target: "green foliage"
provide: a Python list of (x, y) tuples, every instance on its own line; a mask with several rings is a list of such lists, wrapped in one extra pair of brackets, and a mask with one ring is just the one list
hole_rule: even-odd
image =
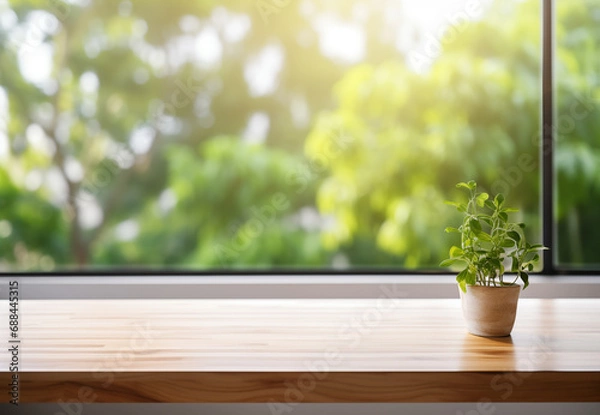
[[(331, 104), (330, 90), (322, 88), (340, 77), (347, 66), (320, 54), (318, 42), (301, 46), (296, 42), (298, 32), (315, 36), (311, 18), (298, 11), (299, 5), (290, 5), (286, 12), (273, 16), (267, 28), (253, 2), (233, 0), (224, 4), (210, 0), (161, 2), (154, 0), (68, 2), (36, 0), (15, 0), (0, 7), (0, 13), (16, 14), (18, 28), (0, 24), (0, 100), (7, 97), (8, 115), (6, 130), (0, 118), (0, 155), (4, 149), (3, 133), (8, 136), (7, 172), (19, 205), (6, 198), (0, 205), (19, 207), (1, 212), (11, 236), (0, 241), (0, 266), (23, 268), (15, 256), (16, 245), (24, 247), (22, 251), (41, 256), (50, 251), (56, 269), (76, 267), (166, 267), (213, 268), (218, 266), (327, 265), (329, 254), (318, 243), (317, 233), (289, 223), (300, 209), (314, 206), (315, 180), (303, 180), (301, 195), (290, 175), (301, 168), (300, 150), (309, 125), (296, 126), (289, 107), (294, 99), (313, 112)], [(265, 237), (256, 238), (248, 249), (222, 265), (214, 256), (214, 245), (231, 239), (237, 228), (249, 220), (251, 207), (261, 205), (276, 192), (285, 192), (290, 202), (289, 210), (277, 216), (263, 235), (271, 234), (273, 242), (266, 243)], [(287, 59), (278, 77), (278, 88), (270, 94), (252, 97), (245, 76), (246, 65), (267, 46), (279, 46)], [(24, 75), (22, 57), (39, 54), (45, 45), (52, 48), (49, 79), (44, 84), (33, 82)], [(259, 111), (271, 120), (264, 146), (246, 146), (241, 136), (251, 116)], [(204, 64), (197, 60), (199, 34), (213, 32), (222, 51), (220, 63)], [(26, 188), (23, 178), (37, 173), (47, 179), (38, 193)], [(168, 214), (157, 213), (160, 197), (174, 194), (178, 204)], [(141, 131), (151, 140), (148, 151), (135, 151), (131, 138)], [(42, 129), (41, 141), (50, 141), (48, 152), (29, 140), (27, 129)], [(63, 166), (68, 162), (83, 171), (83, 180), (70, 178)], [(251, 29), (241, 38), (231, 39), (229, 28), (246, 24)], [(124, 224), (138, 230), (124, 239), (119, 231)], [(92, 210), (97, 211), (94, 223), (85, 223)], [(96, 80), (98, 88), (90, 89), (89, 80)], [(302, 69), (311, 61), (311, 73)], [(22, 36), (8, 42), (18, 31)]]
[[(548, 249), (541, 245), (528, 243), (524, 232), (525, 224), (509, 221), (509, 213), (517, 211), (505, 206), (505, 199), (503, 194), (499, 193), (492, 198), (487, 192), (478, 192), (476, 181), (459, 182), (456, 187), (468, 190), (469, 197), (467, 202), (447, 202), (463, 214), (463, 222), (458, 228), (446, 227), (446, 233), (458, 233), (461, 237), (461, 246), (451, 246), (449, 253), (449, 258), (441, 262), (440, 266), (451, 266), (457, 263), (465, 265), (463, 269), (457, 275), (456, 279), (462, 291), (466, 292), (466, 285), (497, 286), (513, 285), (519, 277), (524, 283), (523, 290), (529, 285), (529, 272), (533, 271), (535, 265), (540, 259), (538, 251)], [(506, 262), (510, 262), (510, 272), (516, 273), (517, 278), (511, 282), (504, 282)]]
[[(536, 48), (533, 35), (519, 41), (509, 37), (499, 44), (486, 48), (487, 55), (474, 54), (471, 44), (473, 39), (488, 35), (490, 25), (498, 23), (493, 38), (505, 33), (504, 24), (535, 26), (530, 9), (514, 21), (475, 23), (451, 44), (452, 54), (444, 52), (428, 71), (421, 73), (412, 72), (403, 61), (390, 61), (375, 65), (361, 65), (349, 71), (333, 89), (338, 105), (334, 110), (324, 112), (318, 117), (306, 143), (306, 151), (309, 156), (318, 155), (327, 144), (327, 138), (341, 130), (353, 139), (352, 146), (329, 161), (329, 175), (320, 186), (317, 196), (317, 204), (321, 212), (335, 217), (335, 225), (323, 232), (323, 243), (330, 249), (343, 249), (357, 238), (374, 237), (379, 249), (402, 257), (405, 267), (434, 267), (444, 255), (449, 239), (430, 237), (434, 231), (453, 217), (441, 208), (441, 202), (449, 197), (445, 190), (460, 177), (471, 176), (477, 172), (488, 187), (498, 178), (499, 166), (511, 166), (515, 154), (528, 154), (536, 161), (536, 147), (529, 144), (538, 120), (538, 91), (531, 87), (532, 72), (527, 76), (514, 76), (514, 62), (504, 56), (507, 43), (518, 49)], [(531, 191), (522, 191), (519, 203), (528, 212), (537, 210), (537, 202)], [(530, 189), (535, 186), (535, 173), (527, 176), (517, 189)], [(520, 62), (524, 66), (538, 69), (539, 57), (531, 55)], [(513, 99), (514, 91), (519, 91), (520, 99)]]
[[(268, 267), (316, 267), (328, 261), (328, 254), (320, 247), (318, 232), (305, 230), (295, 221), (299, 210), (310, 202), (315, 190), (308, 187), (304, 193), (288, 186), (294, 174), (304, 166), (301, 159), (281, 150), (269, 148), (261, 144), (240, 143), (237, 138), (223, 136), (209, 140), (193, 148), (174, 145), (164, 151), (169, 167), (166, 180), (167, 190), (135, 216), (134, 220), (139, 230), (132, 240), (115, 240), (110, 233), (101, 239), (93, 260), (101, 266), (143, 264), (152, 263), (159, 258), (163, 264), (180, 269), (230, 269)], [(171, 198), (171, 204), (166, 206), (159, 201), (167, 197)]]
[[(318, 2), (307, 8), (305, 2), (291, 2), (264, 20), (253, 1), (184, 0), (92, 0), (84, 2), (13, 0), (0, 6), (0, 109), (7, 98), (7, 120), (0, 119), (0, 266), (7, 270), (121, 267), (213, 269), (291, 266), (325, 268), (332, 266), (435, 269), (452, 242), (452, 233), (438, 237), (435, 230), (458, 219), (463, 212), (445, 209), (442, 202), (453, 197), (451, 186), (463, 177), (476, 177), (485, 189), (506, 178), (518, 158), (529, 157), (531, 166), (506, 192), (529, 225), (517, 234), (533, 239), (539, 232), (539, 134), (540, 1), (496, 1), (482, 17), (450, 29), (439, 53), (420, 72), (411, 67), (411, 53), (398, 51), (391, 29), (404, 24), (402, 15), (367, 0)], [(600, 227), (600, 136), (598, 54), (600, 0), (557, 2), (557, 113), (564, 116), (557, 122), (557, 224), (562, 237), (557, 256), (565, 263), (587, 265), (597, 260), (598, 232), (585, 232)], [(358, 25), (365, 33), (365, 60), (357, 66), (325, 55), (319, 31), (321, 19), (330, 16)], [(273, 92), (259, 96), (251, 95), (246, 70), (267, 46), (280, 50), (284, 61)], [(248, 226), (255, 224), (252, 208), (261, 209), (281, 192), (290, 205), (254, 237), (248, 238)], [(258, 112), (269, 117), (269, 129), (261, 145), (249, 145), (242, 136), (251, 117)], [(43, 65), (22, 59), (39, 53), (43, 47), (51, 51), (48, 80), (35, 82), (24, 76), (28, 65)], [(217, 41), (221, 59), (213, 65), (198, 61), (195, 53), (203, 49), (198, 36), (210, 32)], [(150, 140), (148, 151), (135, 150), (132, 138), (142, 130)], [(235, 40), (230, 29), (246, 24), (249, 32)], [(480, 194), (474, 204), (481, 209), (494, 202)], [(82, 171), (82, 181), (67, 174), (65, 166)], [(22, 46), (9, 40), (17, 33), (27, 36)], [(307, 225), (300, 220), (306, 212), (317, 218)], [(247, 247), (231, 251), (231, 245), (251, 240)], [(137, 230), (124, 238), (122, 231), (124, 225)], [(41, 11), (55, 15), (56, 26)], [(97, 80), (97, 88), (90, 88), (89, 80)], [(487, 224), (481, 220), (481, 236)]]
[(47, 271), (53, 269), (56, 263), (64, 261), (68, 256), (68, 243), (64, 235), (61, 211), (46, 200), (45, 195), (41, 192), (22, 192), (12, 181), (6, 171), (0, 166), (0, 271), (12, 263), (14, 268), (20, 271)]

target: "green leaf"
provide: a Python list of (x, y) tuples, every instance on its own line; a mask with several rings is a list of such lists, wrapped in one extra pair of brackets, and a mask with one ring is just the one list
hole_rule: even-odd
[(504, 239), (501, 244), (502, 247), (513, 247), (515, 245), (515, 241), (511, 240), (513, 239)]
[(469, 225), (471, 229), (476, 234), (482, 231), (482, 228), (480, 223), (476, 219), (472, 219), (469, 221)]
[(504, 195), (500, 193), (495, 196), (494, 201), (495, 206), (500, 207), (502, 206), (505, 200)]
[(529, 279), (529, 275), (526, 272), (522, 271), (519, 272), (519, 277), (521, 278), (524, 283), (523, 290), (526, 289), (529, 284), (528, 277)]
[(476, 198), (476, 202), (480, 207), (484, 207), (485, 203), (485, 201), (489, 199), (489, 194), (487, 193), (480, 193)]
[(504, 222), (508, 221), (508, 217), (507, 213), (503, 212), (499, 212), (498, 215)]
[(475, 181), (472, 180), (468, 182), (461, 182), (457, 183), (456, 187), (459, 188), (465, 188), (469, 190), (472, 190), (476, 188), (476, 186), (477, 186)]
[(469, 183), (464, 182), (460, 182), (456, 184), (457, 189), (458, 188), (464, 188), (470, 190), (471, 190), (471, 187), (467, 184)]
[(468, 285), (475, 285), (476, 281), (476, 274), (472, 272), (469, 272), (467, 271), (466, 279), (465, 280)]
[(458, 281), (460, 289), (465, 293), (466, 293), (466, 281), (464, 279), (459, 281), (458, 280), (458, 279), (456, 280)]
[(451, 206), (454, 206), (458, 211), (463, 213), (467, 211), (467, 207), (465, 204), (456, 202), (449, 201), (445, 201), (444, 203)]
[(489, 225), (489, 226), (493, 226), (493, 220), (490, 216), (484, 215), (480, 215), (479, 218), (482, 221)]
[(498, 269), (502, 269), (502, 265), (500, 260), (497, 258), (490, 258), (490, 264), (494, 267), (492, 268)]
[(466, 293), (466, 287), (468, 274), (468, 270), (467, 268), (463, 270), (457, 275), (456, 280), (459, 284), (460, 287), (462, 291)]
[(484, 232), (480, 232), (476, 234), (479, 239), (486, 242), (492, 242), (492, 237), (488, 234)]
[(449, 254), (450, 258), (456, 258), (462, 256), (464, 253), (464, 251), (458, 247), (456, 246), (452, 246), (450, 249)]
[(518, 243), (521, 241), (521, 237), (519, 233), (515, 231), (510, 231), (506, 233), (508, 234), (507, 235), (517, 243)]
[(519, 270), (519, 265), (518, 261), (514, 256), (512, 259), (511, 272), (518, 272)]
[(442, 261), (440, 264), (441, 267), (447, 267), (452, 265), (460, 261), (462, 261), (462, 259), (458, 258), (450, 258)]
[(484, 204), (486, 205), (484, 206), (491, 210), (495, 210), (495, 206), (493, 202), (489, 200), (486, 200)]
[(445, 230), (446, 233), (460, 233), (460, 232), (457, 228), (451, 227), (446, 227)]

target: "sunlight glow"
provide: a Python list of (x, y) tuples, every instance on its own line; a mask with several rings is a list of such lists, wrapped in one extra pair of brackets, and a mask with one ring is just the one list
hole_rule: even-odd
[(140, 155), (145, 154), (149, 151), (156, 136), (156, 132), (153, 128), (149, 127), (143, 127), (135, 130), (132, 134), (129, 141), (130, 146), (134, 153)]
[(139, 225), (137, 221), (131, 220), (126, 220), (117, 225), (114, 232), (117, 240), (124, 241), (130, 241), (135, 239), (139, 233)]
[(209, 67), (220, 63), (223, 49), (221, 41), (216, 30), (212, 27), (207, 27), (199, 33), (195, 39), (195, 54), (197, 62), (200, 66)]
[(247, 127), (243, 135), (243, 141), (250, 143), (260, 143), (264, 142), (267, 136), (270, 126), (270, 120), (267, 114), (263, 112), (258, 112), (251, 115)]
[(318, 18), (316, 26), (320, 36), (320, 47), (323, 54), (331, 58), (341, 60), (347, 63), (356, 63), (365, 57), (366, 43), (365, 32), (357, 24), (345, 22), (334, 16), (329, 15)]
[(51, 45), (44, 43), (36, 48), (35, 53), (24, 53), (19, 55), (19, 68), (21, 73), (26, 80), (32, 83), (39, 85), (49, 80), (52, 72), (53, 62), (53, 48)]
[(244, 76), (248, 84), (251, 95), (255, 97), (271, 94), (276, 90), (278, 83), (278, 75), (284, 64), (284, 56), (282, 48), (277, 45), (269, 45), (262, 49), (262, 51), (247, 64), (244, 71)]
[(28, 143), (35, 151), (40, 152), (48, 157), (53, 157), (56, 151), (56, 146), (49, 140), (41, 127), (37, 124), (32, 124), (27, 127), (26, 132), (26, 136)]

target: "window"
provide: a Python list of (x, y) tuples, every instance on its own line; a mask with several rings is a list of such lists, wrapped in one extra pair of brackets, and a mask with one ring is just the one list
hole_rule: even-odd
[(556, 31), (556, 110), (553, 134), (555, 138), (555, 175), (556, 191), (555, 208), (557, 243), (555, 253), (555, 260), (559, 270), (600, 270), (600, 171), (600, 65), (600, 2), (592, 0), (576, 2), (558, 1), (556, 5), (557, 26)]
[[(442, 230), (459, 218), (443, 201), (455, 197), (455, 182), (472, 179), (492, 192), (503, 192), (527, 224), (530, 240), (551, 242), (555, 261), (545, 262), (545, 271), (597, 268), (598, 222), (596, 202), (600, 197), (598, 52), (600, 0), (557, 1), (556, 114), (544, 118), (558, 129), (558, 138), (545, 160), (544, 188), (542, 192), (541, 134), (542, 80), (542, 15), (551, 1), (528, 0), (314, 1), (265, 0), (236, 2), (119, 0), (53, 0), (34, 6), (28, 2), (0, 2), (0, 272), (307, 272), (444, 272), (437, 266), (454, 240)], [(544, 89), (546, 106), (553, 96)]]

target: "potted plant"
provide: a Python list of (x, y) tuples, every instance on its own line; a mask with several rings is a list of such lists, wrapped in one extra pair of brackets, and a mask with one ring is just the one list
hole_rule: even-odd
[[(441, 262), (440, 266), (450, 266), (457, 263), (465, 265), (456, 278), (458, 283), (463, 313), (468, 331), (475, 335), (488, 337), (508, 336), (513, 328), (521, 286), (516, 282), (520, 279), (523, 283), (522, 289), (527, 289), (529, 274), (540, 257), (537, 252), (546, 248), (538, 244), (533, 245), (528, 243), (524, 234), (525, 224), (509, 221), (509, 213), (518, 211), (505, 206), (505, 198), (501, 193), (492, 197), (487, 193), (478, 191), (476, 181), (459, 182), (456, 187), (465, 189), (470, 194), (467, 203), (459, 202), (447, 202), (463, 214), (463, 222), (458, 228), (448, 227), (445, 231), (449, 233), (459, 233), (461, 237), (461, 246), (452, 246), (449, 252), (449, 258)], [(508, 277), (505, 273), (508, 268), (515, 278)]]

